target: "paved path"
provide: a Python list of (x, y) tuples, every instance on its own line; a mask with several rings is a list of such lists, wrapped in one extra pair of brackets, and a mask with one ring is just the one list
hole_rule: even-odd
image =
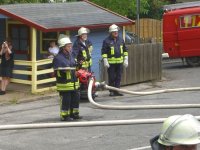
[[(149, 139), (158, 134), (162, 124), (143, 124), (141, 125), (115, 126), (100, 127), (81, 127), (50, 129), (24, 130), (0, 131), (0, 149), (5, 150), (54, 150), (56, 149), (63, 150), (124, 150), (149, 149)], [(34, 123), (59, 122), (59, 106), (58, 97), (49, 97), (44, 99), (27, 103), (13, 104), (0, 106), (0, 124), (4, 125), (7, 124)], [(199, 108), (191, 109), (171, 109), (137, 110), (105, 110), (94, 108), (89, 102), (81, 102), (80, 109), (81, 114), (83, 117), (83, 121), (90, 121), (132, 119), (138, 119), (167, 117), (176, 114), (188, 114), (199, 115)], [(145, 91), (158, 89), (193, 86), (199, 86), (200, 80), (200, 72), (199, 68), (189, 68), (181, 65), (183, 64), (175, 63), (177, 64), (167, 64), (163, 66), (164, 70), (163, 73), (164, 77), (162, 81), (158, 82), (152, 82), (125, 87), (123, 87), (130, 90)], [(124, 97), (113, 97), (115, 98), (108, 97), (108, 92), (102, 92), (96, 101), (102, 104), (119, 105), (159, 104), (163, 104), (196, 103), (200, 103), (199, 96), (200, 98), (200, 92), (196, 91), (191, 92), (175, 93), (144, 96), (125, 95)]]

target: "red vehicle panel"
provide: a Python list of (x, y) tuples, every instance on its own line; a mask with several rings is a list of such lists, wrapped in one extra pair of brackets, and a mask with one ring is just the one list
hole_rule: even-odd
[[(185, 58), (187, 59), (193, 57), (198, 58), (200, 55), (200, 7), (190, 7), (192, 8), (187, 8), (177, 9), (165, 12), (163, 16), (163, 47), (165, 52), (169, 54), (169, 57), (174, 58)], [(200, 62), (200, 57), (199, 59), (199, 64)]]

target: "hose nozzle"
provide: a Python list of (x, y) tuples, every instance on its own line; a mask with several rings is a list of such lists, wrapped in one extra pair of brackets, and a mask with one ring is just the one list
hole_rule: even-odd
[(99, 83), (101, 82), (95, 82), (95, 87), (99, 89), (104, 89), (105, 85), (106, 85), (105, 82), (106, 81)]

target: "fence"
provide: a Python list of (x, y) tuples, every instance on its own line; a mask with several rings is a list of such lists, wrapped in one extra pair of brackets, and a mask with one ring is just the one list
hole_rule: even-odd
[[(22, 69), (17, 69), (13, 70), (13, 73), (17, 75), (20, 75), (26, 78), (13, 78), (12, 77), (11, 82), (24, 84), (31, 85), (32, 87), (32, 93), (35, 93), (47, 91), (54, 90), (56, 89), (55, 85), (49, 83), (55, 82), (57, 80), (53, 77), (49, 77), (48, 75), (54, 71), (52, 70), (54, 69), (45, 67), (49, 65), (53, 62), (52, 61), (51, 59), (44, 59), (35, 62), (22, 60), (15, 60), (15, 67), (18, 68), (24, 68)], [(34, 71), (35, 70), (37, 71)]]
[[(145, 18), (141, 19), (140, 20), (140, 42), (143, 43), (150, 43), (161, 42), (162, 40), (162, 21), (153, 19)], [(126, 30), (133, 33), (137, 34), (137, 22), (133, 25), (126, 26)]]
[[(145, 43), (147, 44), (131, 45), (128, 46), (129, 60), (129, 67), (123, 70), (123, 75), (121, 85), (126, 85), (136, 83), (153, 80), (157, 80), (161, 79), (162, 75), (161, 60), (162, 48), (162, 44), (160, 43), (155, 43), (149, 44), (151, 43)], [(100, 65), (101, 69), (101, 81), (106, 81), (107, 84), (108, 82), (107, 71), (103, 66), (103, 61)]]
[[(123, 72), (122, 85), (126, 85), (136, 83), (152, 80), (157, 80), (161, 79), (162, 74), (161, 63), (161, 59), (162, 47), (161, 43), (145, 43), (147, 44), (133, 45), (128, 45), (129, 53), (129, 64), (128, 68), (123, 70)], [(56, 79), (54, 77), (50, 77), (49, 74), (53, 72), (53, 69), (48, 67), (52, 63), (52, 59), (44, 59), (33, 62), (35, 61), (15, 60), (15, 68), (18, 68), (13, 70), (13, 73), (16, 75), (24, 76), (27, 78), (12, 78), (11, 81), (15, 83), (19, 83), (24, 84), (31, 85), (31, 92), (34, 93), (42, 92), (47, 91), (54, 90), (56, 89), (55, 84)], [(100, 63), (100, 72), (101, 81), (107, 81), (107, 70), (103, 67), (103, 63)]]

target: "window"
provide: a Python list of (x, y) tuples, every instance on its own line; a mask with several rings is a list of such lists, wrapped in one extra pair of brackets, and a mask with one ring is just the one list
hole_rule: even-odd
[(48, 33), (40, 32), (41, 41), (40, 44), (41, 49), (41, 53), (46, 54), (44, 53), (48, 53), (48, 49), (50, 45), (51, 40), (52, 41), (55, 41), (57, 45), (57, 42), (59, 34), (70, 34), (66, 31), (67, 32), (63, 31), (65, 32), (46, 32)]
[(41, 43), (42, 52), (44, 53), (48, 53), (48, 50), (50, 42), (53, 41), (57, 42), (58, 37), (58, 33), (57, 32), (53, 32), (43, 33), (41, 31), (41, 40), (42, 38)]
[(200, 27), (200, 14), (196, 14), (198, 15), (191, 15), (181, 16), (180, 19), (180, 28), (189, 28), (196, 27)]
[(12, 41), (12, 43), (16, 53), (21, 54), (28, 54), (29, 48), (29, 28), (27, 26), (23, 25), (12, 24), (10, 25), (9, 26), (9, 31), (10, 37)]

